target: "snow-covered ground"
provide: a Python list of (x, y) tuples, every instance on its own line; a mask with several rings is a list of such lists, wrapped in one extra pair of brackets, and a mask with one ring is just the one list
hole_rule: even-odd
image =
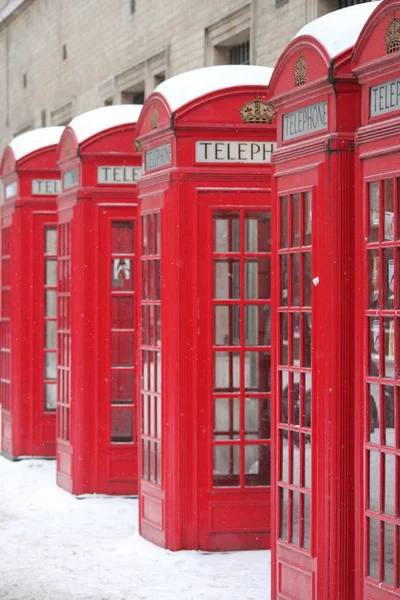
[(0, 600), (7, 600), (269, 600), (270, 553), (266, 551), (205, 554), (198, 552), (183, 552), (173, 553), (159, 548), (143, 540), (138, 534), (136, 499), (114, 497), (88, 497), (78, 500), (55, 485), (55, 463), (51, 461), (29, 460), (13, 463), (0, 456)]

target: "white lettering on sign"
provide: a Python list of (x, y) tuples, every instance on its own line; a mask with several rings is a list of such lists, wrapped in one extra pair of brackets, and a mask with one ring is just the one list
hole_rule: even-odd
[(8, 198), (6, 199), (13, 197), (17, 195), (17, 182), (15, 181), (5, 186), (5, 198)]
[(376, 116), (395, 111), (400, 109), (400, 78), (395, 79), (370, 87), (370, 117)]
[(145, 152), (145, 171), (150, 170), (159, 167), (167, 165), (171, 163), (171, 142), (152, 149)]
[(288, 140), (326, 129), (328, 126), (327, 101), (323, 101), (318, 103), (302, 108), (287, 114), (283, 115), (283, 140)]
[(75, 168), (68, 171), (64, 172), (63, 177), (63, 189), (65, 190), (78, 185), (79, 181), (79, 172), (78, 168)]
[(124, 166), (98, 166), (98, 183), (107, 184), (130, 184), (135, 183), (139, 179), (142, 174), (142, 170), (140, 167)]
[(61, 191), (61, 180), (45, 179), (33, 179), (32, 182), (32, 195), (58, 195)]
[(196, 141), (196, 162), (201, 163), (230, 163), (234, 162), (249, 163), (270, 163), (271, 159), (271, 154), (276, 147), (276, 143), (267, 142), (231, 141)]

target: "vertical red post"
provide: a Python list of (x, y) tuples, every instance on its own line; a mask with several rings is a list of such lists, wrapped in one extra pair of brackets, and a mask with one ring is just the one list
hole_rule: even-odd
[(28, 456), (55, 457), (56, 365), (56, 262), (57, 258), (56, 221), (56, 197), (60, 189), (60, 177), (56, 162), (56, 146), (64, 128), (55, 127), (31, 131), (15, 138), (4, 151), (1, 166), (1, 175), (5, 188), (5, 201), (1, 208), (1, 273), (0, 388), (2, 412), (1, 452), (12, 459)]

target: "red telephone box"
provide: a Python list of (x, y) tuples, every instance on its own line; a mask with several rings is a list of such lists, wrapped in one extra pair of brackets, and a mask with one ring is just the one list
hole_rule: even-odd
[(138, 125), (138, 139), (143, 155), (145, 173), (139, 183), (141, 226), (141, 334), (138, 367), (141, 371), (140, 437), (140, 534), (155, 543), (171, 549), (231, 550), (270, 547), (270, 286), (270, 197), (271, 177), (270, 160), (275, 138), (274, 114), (266, 92), (271, 68), (220, 66), (188, 72), (162, 83), (146, 101)]
[(358, 292), (356, 345), (356, 405), (359, 409), (356, 443), (357, 475), (356, 484), (358, 506), (355, 555), (357, 560), (357, 599), (385, 600), (400, 597), (400, 505), (399, 501), (400, 475), (400, 344), (399, 313), (400, 293), (400, 203), (400, 148), (399, 143), (400, 121), (400, 2), (384, 0), (368, 20), (355, 47), (353, 65), (362, 89), (361, 125), (356, 137), (358, 173), (356, 203), (356, 284)]
[(1, 177), (4, 183), (5, 200), (0, 209), (1, 221), (1, 315), (0, 338), (0, 395), (2, 410), (1, 452), (10, 459), (26, 456), (55, 457), (56, 363), (56, 282), (57, 229), (56, 197), (60, 189), (60, 177), (56, 162), (56, 146), (63, 130), (62, 126), (30, 131), (13, 139), (4, 152), (1, 164)]
[(270, 90), (277, 117), (278, 148), (273, 156), (275, 185), (274, 201), (273, 268), (277, 282), (273, 298), (273, 373), (274, 409), (273, 430), (274, 458), (272, 595), (273, 599), (311, 600), (316, 599), (354, 600), (354, 480), (353, 449), (354, 321), (353, 314), (354, 280), (353, 247), (354, 201), (354, 135), (360, 121), (360, 88), (351, 70), (352, 48), (363, 25), (377, 3), (368, 3), (350, 7), (327, 15), (304, 27), (282, 54), (274, 70)]
[(85, 493), (132, 494), (137, 493), (137, 456), (134, 340), (136, 333), (135, 313), (136, 293), (135, 248), (137, 201), (136, 196), (136, 182), (141, 173), (139, 153), (134, 150), (135, 125), (142, 106), (125, 105), (103, 107), (76, 117), (65, 130), (59, 145), (58, 156), (62, 177), (62, 192), (58, 198), (59, 230), (58, 277), (58, 314), (57, 481), (60, 486), (77, 495)]

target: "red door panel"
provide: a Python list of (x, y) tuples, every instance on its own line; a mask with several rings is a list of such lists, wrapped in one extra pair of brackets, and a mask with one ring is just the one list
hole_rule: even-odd
[(275, 325), (275, 354), (277, 358), (277, 377), (275, 383), (276, 455), (276, 507), (277, 568), (276, 579), (277, 599), (310, 600), (315, 597), (315, 566), (313, 536), (313, 525), (314, 499), (312, 489), (316, 482), (312, 480), (313, 405), (312, 398), (312, 244), (312, 212), (313, 196), (311, 188), (279, 194), (277, 222), (279, 226), (278, 237), (278, 253), (276, 267), (276, 288), (277, 321)]
[(270, 256), (270, 212), (266, 206), (267, 194), (245, 192), (233, 194), (226, 190), (217, 194), (201, 194), (199, 204), (199, 231), (201, 231), (199, 253), (199, 279), (202, 283), (199, 305), (199, 330), (202, 342), (199, 351), (201, 369), (199, 375), (199, 446), (201, 453), (199, 464), (199, 520), (198, 531), (199, 547), (208, 550), (229, 550), (270, 547), (270, 404), (271, 400), (270, 377), (270, 293), (271, 279)]
[(99, 297), (99, 329), (100, 369), (99, 428), (98, 492), (113, 494), (137, 494), (137, 428), (135, 386), (136, 373), (134, 352), (136, 331), (136, 273), (134, 268), (135, 254), (136, 219), (130, 207), (110, 208), (100, 210), (100, 214)]

